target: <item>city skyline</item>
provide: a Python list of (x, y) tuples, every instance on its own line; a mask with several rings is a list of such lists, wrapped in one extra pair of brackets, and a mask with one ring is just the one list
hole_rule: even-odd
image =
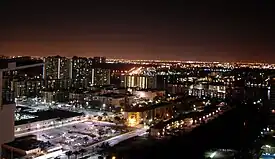
[(24, 2), (13, 4), (14, 2), (3, 3), (1, 13), (1, 17), (4, 23), (0, 28), (1, 35), (0, 54), (7, 55), (20, 55), (43, 56), (49, 55), (74, 56), (84, 56), (88, 57), (97, 56), (106, 56), (107, 58), (144, 59), (152, 60), (159, 59), (168, 60), (201, 61), (234, 61), (257, 62), (275, 62), (274, 57), (274, 42), (272, 39), (273, 30), (272, 15), (272, 6), (262, 4), (258, 5), (254, 4), (250, 4), (245, 6), (239, 5), (234, 6), (227, 4), (202, 4), (198, 5), (186, 4), (162, 4), (158, 3), (158, 7), (151, 4), (146, 5), (142, 4), (136, 5), (120, 5), (119, 2), (115, 5), (81, 3), (76, 5), (67, 3), (44, 4), (33, 2), (32, 3)]
[[(1, 101), (0, 120), (1, 134), (0, 142), (1, 146), (0, 153), (3, 158), (14, 158), (13, 156), (24, 158), (46, 158), (64, 159), (72, 157), (79, 158), (99, 158), (110, 157), (118, 159), (128, 157), (148, 158), (146, 156), (169, 156), (173, 158), (188, 154), (189, 158), (202, 158), (202, 156), (213, 158), (226, 158), (234, 155), (243, 158), (253, 158), (244, 156), (267, 156), (272, 148), (267, 141), (263, 141), (267, 133), (273, 136), (273, 127), (266, 125), (267, 121), (272, 121), (272, 113), (274, 113), (274, 75), (275, 65), (259, 63), (192, 63), (148, 61), (150, 62), (123, 60), (107, 61), (105, 57), (84, 58), (80, 57), (69, 58), (58, 56), (53, 56), (41, 59), (23, 56), (25, 57), (1, 57), (0, 82)], [(249, 151), (240, 151), (240, 144), (246, 147), (253, 142)], [(183, 151), (175, 152), (176, 147), (183, 147)], [(258, 139), (259, 146), (254, 147), (255, 139)], [(224, 153), (226, 145), (230, 148)], [(259, 151), (250, 151), (260, 147)], [(210, 134), (206, 141), (205, 134)], [(203, 143), (198, 146), (192, 143)], [(195, 155), (187, 152), (196, 152)], [(259, 129), (255, 129), (257, 124)]]
[(0, 1), (0, 96), (0, 158), (68, 159), (72, 158), (79, 159), (87, 158), (96, 159), (117, 159), (140, 158), (144, 159), (165, 158), (275, 158), (275, 143), (272, 139), (275, 135), (275, 126), (274, 122), (275, 106), (275, 31), (274, 6), (266, 1), (244, 3), (221, 1), (188, 2), (158, 1), (154, 2), (144, 1), (33, 1), (35, 0), (19, 1)]

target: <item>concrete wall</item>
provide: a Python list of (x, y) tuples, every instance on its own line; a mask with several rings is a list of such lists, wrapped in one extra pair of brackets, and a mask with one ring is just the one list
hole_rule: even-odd
[[(16, 105), (14, 104), (5, 104), (7, 105), (2, 105), (2, 109), (0, 109), (0, 145), (4, 144), (5, 143), (10, 142), (14, 140), (14, 114), (16, 107)], [(0, 149), (0, 154), (1, 152), (1, 147)]]

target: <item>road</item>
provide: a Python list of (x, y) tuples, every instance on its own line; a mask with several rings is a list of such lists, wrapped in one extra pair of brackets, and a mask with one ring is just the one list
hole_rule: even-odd
[[(123, 134), (109, 139), (101, 142), (94, 145), (92, 146), (96, 146), (100, 145), (105, 142), (109, 142), (110, 146), (113, 146), (121, 142), (134, 137), (137, 136), (142, 136), (146, 134), (147, 129), (142, 128), (140, 129), (139, 129)], [(100, 155), (95, 154), (97, 155), (90, 156), (89, 159), (98, 159), (98, 156)]]
[(94, 147), (100, 145), (105, 142), (107, 142), (111, 145), (109, 146), (113, 146), (119, 143), (120, 142), (121, 142), (130, 138), (132, 138), (136, 136), (141, 136), (145, 134), (147, 129), (142, 128), (140, 129), (139, 129), (123, 134), (116, 136), (101, 142), (97, 143), (93, 145), (92, 146)]

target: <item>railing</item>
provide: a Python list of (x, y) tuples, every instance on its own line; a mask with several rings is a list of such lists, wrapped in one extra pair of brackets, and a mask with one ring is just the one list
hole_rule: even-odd
[(0, 109), (2, 109), (2, 105), (5, 104), (11, 104), (15, 103), (14, 92), (9, 91), (11, 90), (5, 90), (7, 89), (3, 88), (3, 72), (10, 71), (26, 69), (28, 68), (40, 66), (44, 66), (44, 63), (33, 64), (29, 65), (20, 66), (16, 66), (16, 63), (12, 63), (8, 65), (8, 68), (2, 69), (0, 69)]
[(7, 90), (3, 90), (2, 93), (2, 104), (11, 104), (15, 103), (15, 93), (13, 91)]

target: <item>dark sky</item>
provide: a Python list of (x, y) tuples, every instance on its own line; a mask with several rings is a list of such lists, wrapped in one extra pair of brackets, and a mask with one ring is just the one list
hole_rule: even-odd
[(57, 54), (67, 56), (105, 56), (113, 58), (148, 59), (191, 60), (224, 61), (260, 61), (275, 62), (275, 47), (274, 32), (275, 26), (273, 17), (274, 13), (272, 4), (266, 3), (273, 1), (258, 0), (257, 4), (247, 4), (240, 2), (228, 1), (222, 0), (218, 3), (202, 3), (199, 1), (193, 4), (188, 3), (158, 2), (152, 3), (144, 1), (139, 1), (139, 3), (114, 1), (73, 1), (59, 1), (54, 3), (51, 1), (27, 1), (20, 0), (16, 1), (0, 2), (0, 16), (1, 20), (0, 29), (0, 54), (11, 55), (38, 55), (40, 56)]

